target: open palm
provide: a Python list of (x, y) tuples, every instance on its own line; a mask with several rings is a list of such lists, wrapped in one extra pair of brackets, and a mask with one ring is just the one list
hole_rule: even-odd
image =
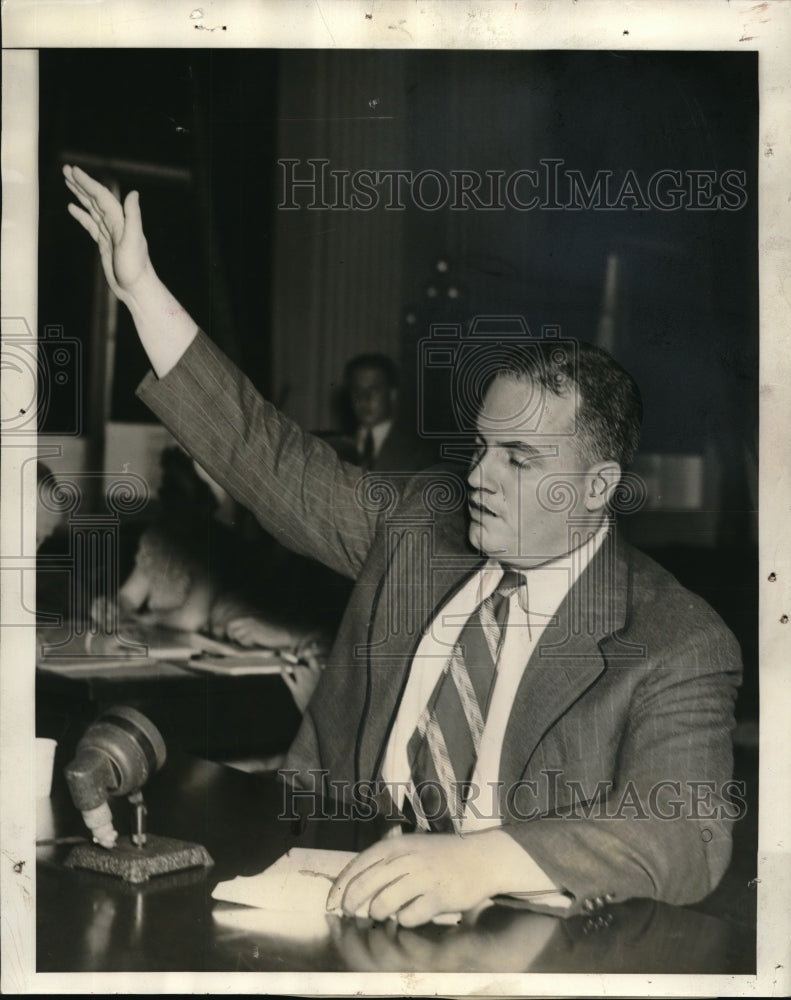
[(150, 265), (147, 244), (142, 227), (138, 193), (134, 191), (127, 195), (123, 206), (109, 190), (78, 167), (66, 165), (63, 170), (67, 187), (78, 200), (81, 208), (71, 202), (68, 207), (69, 212), (86, 230), (98, 245), (105, 275), (111, 289), (122, 301)]

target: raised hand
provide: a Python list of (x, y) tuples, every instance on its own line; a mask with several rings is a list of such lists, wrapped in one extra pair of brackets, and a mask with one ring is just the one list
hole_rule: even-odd
[(121, 301), (125, 301), (128, 295), (151, 267), (146, 239), (143, 232), (138, 192), (130, 192), (122, 205), (109, 190), (78, 167), (66, 165), (63, 170), (66, 184), (81, 206), (70, 203), (67, 210), (92, 237), (98, 246), (105, 275), (111, 289)]
[(143, 231), (137, 192), (130, 192), (122, 205), (110, 191), (78, 167), (66, 165), (63, 170), (66, 185), (80, 204), (69, 204), (68, 211), (91, 236), (98, 246), (106, 279), (112, 291), (128, 307), (142, 344), (157, 376), (162, 379), (180, 359), (198, 332), (197, 325), (157, 276), (149, 258), (147, 244)]

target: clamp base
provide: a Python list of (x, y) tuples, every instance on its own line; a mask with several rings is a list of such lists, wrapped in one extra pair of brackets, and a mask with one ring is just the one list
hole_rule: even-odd
[(212, 866), (214, 861), (203, 846), (180, 840), (149, 834), (144, 848), (134, 845), (128, 837), (121, 837), (114, 848), (106, 849), (94, 844), (79, 845), (72, 850), (65, 862), (66, 867), (85, 869), (121, 878), (125, 881), (135, 884), (147, 882), (151, 877), (163, 875), (191, 868)]

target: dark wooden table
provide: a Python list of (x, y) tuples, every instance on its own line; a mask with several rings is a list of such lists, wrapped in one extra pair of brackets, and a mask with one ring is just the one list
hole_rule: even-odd
[[(37, 873), (37, 971), (359, 971), (661, 973), (747, 974), (754, 972), (755, 940), (744, 928), (704, 913), (645, 900), (632, 900), (591, 916), (555, 919), (499, 905), (484, 910), (472, 926), (430, 927), (411, 930), (328, 917), (324, 928), (309, 941), (303, 935), (275, 934), (235, 928), (218, 919), (228, 904), (218, 904), (210, 897), (216, 882), (261, 871), (293, 845), (360, 850), (379, 834), (374, 824), (332, 819), (277, 819), (284, 807), (284, 790), (273, 778), (251, 775), (195, 758), (175, 754), (146, 787), (150, 831), (202, 843), (215, 860), (214, 868), (169, 875), (135, 888), (113, 878), (64, 868), (69, 846), (39, 846)], [(45, 802), (40, 824), (59, 837), (83, 834), (80, 817), (69, 801), (62, 777), (57, 774), (51, 800)], [(118, 828), (128, 829), (125, 802), (114, 803)]]

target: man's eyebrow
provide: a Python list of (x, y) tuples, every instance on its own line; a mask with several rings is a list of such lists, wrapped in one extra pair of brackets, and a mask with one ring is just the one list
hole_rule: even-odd
[(503, 440), (492, 440), (488, 442), (479, 431), (475, 437), (475, 444), (517, 451), (534, 458), (551, 457), (556, 457), (558, 453), (557, 445), (551, 444), (530, 444), (525, 439)]
[(532, 445), (522, 440), (516, 440), (512, 441), (500, 441), (496, 442), (495, 447), (499, 447), (504, 449), (520, 451), (535, 457), (540, 457), (550, 455), (554, 453), (554, 449), (550, 446), (538, 446)]

